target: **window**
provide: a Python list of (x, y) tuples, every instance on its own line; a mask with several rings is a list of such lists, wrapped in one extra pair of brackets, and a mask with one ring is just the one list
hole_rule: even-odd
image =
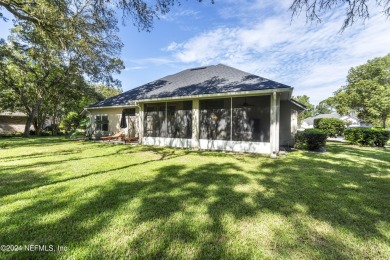
[(145, 136), (152, 137), (184, 138), (190, 139), (192, 136), (192, 101), (185, 101), (183, 102), (175, 102), (161, 103), (145, 104), (144, 131)]
[(135, 116), (135, 110), (136, 112), (135, 108), (127, 108), (129, 109), (124, 109), (123, 111), (126, 117), (127, 116)]
[(97, 115), (95, 118), (95, 126), (96, 124), (95, 130), (100, 131), (108, 131), (108, 116), (106, 115)]
[(229, 98), (225, 99), (218, 99), (200, 100), (200, 139), (219, 140), (230, 140), (231, 136), (231, 103), (230, 105), (231, 99)]

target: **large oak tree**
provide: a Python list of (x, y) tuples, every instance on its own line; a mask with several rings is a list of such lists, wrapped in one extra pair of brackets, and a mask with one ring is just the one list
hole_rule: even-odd
[(373, 122), (376, 120), (380, 120), (383, 128), (386, 128), (386, 123), (390, 115), (390, 54), (383, 57), (370, 60), (367, 63), (350, 69), (347, 79), (347, 84), (341, 87), (330, 100), (332, 104), (340, 114), (344, 114), (351, 110), (358, 111), (358, 117), (369, 122)]
[(116, 28), (115, 18), (108, 24), (93, 26), (92, 21), (87, 22), (90, 13), (81, 11), (79, 16), (83, 16), (85, 34), (93, 35), (89, 44), (80, 35), (76, 38), (74, 44), (64, 48), (51, 39), (34, 25), (29, 22), (21, 22), (13, 30), (8, 42), (1, 42), (0, 47), (0, 90), (4, 93), (0, 99), (0, 106), (12, 110), (22, 110), (29, 116), (25, 128), (25, 136), (29, 136), (29, 129), (33, 123), (38, 133), (42, 130), (43, 123), (48, 115), (57, 118), (58, 113), (63, 111), (73, 103), (78, 102), (80, 98), (89, 91), (89, 85), (94, 82), (103, 83), (108, 86), (119, 86), (119, 82), (113, 78), (113, 74), (118, 73), (123, 69), (123, 64), (119, 57), (121, 45), (115, 35), (110, 36)]

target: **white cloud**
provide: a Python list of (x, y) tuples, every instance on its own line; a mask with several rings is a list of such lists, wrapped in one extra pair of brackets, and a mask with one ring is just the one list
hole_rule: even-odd
[(173, 21), (179, 17), (183, 17), (182, 16), (186, 17), (190, 17), (194, 19), (199, 19), (199, 12), (194, 10), (189, 9), (177, 8), (176, 8), (166, 14), (158, 16), (160, 17), (158, 18), (169, 21)]
[(130, 66), (132, 67), (127, 67), (122, 71), (140, 70), (146, 69), (146, 67), (140, 66)]
[[(344, 17), (343, 9), (326, 17), (326, 22), (318, 25), (306, 24), (302, 18), (290, 23), (291, 13), (285, 12), (276, 15), (270, 11), (268, 17), (255, 20), (239, 26), (214, 28), (180, 43), (172, 42), (165, 50), (171, 53), (176, 62), (181, 63), (206, 65), (222, 63), (284, 83), (295, 87), (295, 94), (310, 94), (311, 100), (316, 103), (329, 96), (343, 84), (350, 68), (364, 63), (369, 59), (385, 55), (390, 52), (390, 29), (389, 22), (384, 19), (382, 15), (375, 15), (364, 25), (358, 23), (339, 34)], [(250, 1), (240, 0), (242, 6), (249, 5)], [(259, 0), (251, 4), (259, 4)]]
[(162, 49), (164, 51), (173, 51), (178, 49), (182, 47), (182, 44), (179, 44), (175, 42), (171, 42), (168, 46)]

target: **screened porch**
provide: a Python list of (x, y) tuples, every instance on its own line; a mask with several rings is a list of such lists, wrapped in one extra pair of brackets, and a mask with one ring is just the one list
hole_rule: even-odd
[(144, 144), (163, 145), (178, 147), (223, 150), (242, 150), (246, 151), (264, 149), (269, 149), (270, 135), (270, 95), (264, 96), (256, 96), (193, 100), (170, 102), (148, 103), (144, 104), (143, 128)]

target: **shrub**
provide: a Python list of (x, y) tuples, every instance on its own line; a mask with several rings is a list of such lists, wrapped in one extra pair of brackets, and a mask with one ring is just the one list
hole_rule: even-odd
[(78, 127), (82, 118), (78, 113), (74, 112), (69, 112), (62, 120), (59, 127), (67, 132), (71, 131), (75, 131)]
[(51, 132), (47, 131), (42, 131), (40, 134), (40, 136), (51, 136)]
[(328, 137), (335, 137), (340, 136), (344, 134), (345, 126), (345, 121), (344, 123), (341, 119), (333, 118), (316, 118), (318, 119), (314, 119), (314, 128), (319, 129), (323, 131), (327, 134)]
[(306, 149), (306, 144), (305, 135), (303, 131), (298, 131), (295, 135), (295, 143), (294, 147), (298, 149)]
[(0, 138), (16, 137), (22, 137), (23, 135), (23, 133), (17, 132), (1, 132), (0, 134)]
[(72, 131), (69, 137), (71, 139), (81, 138), (85, 138), (85, 133), (84, 131), (74, 130), (76, 131)]
[(327, 134), (322, 131), (323, 130), (315, 129), (306, 129), (305, 131), (301, 132), (297, 132), (295, 136), (295, 147), (299, 149), (306, 149), (312, 151), (320, 150), (321, 149), (325, 147), (326, 143)]
[(346, 140), (353, 144), (356, 144), (366, 146), (371, 146), (384, 147), (390, 138), (390, 131), (386, 130), (387, 129), (373, 128), (351, 128), (353, 129), (349, 129), (345, 130), (345, 136)]

